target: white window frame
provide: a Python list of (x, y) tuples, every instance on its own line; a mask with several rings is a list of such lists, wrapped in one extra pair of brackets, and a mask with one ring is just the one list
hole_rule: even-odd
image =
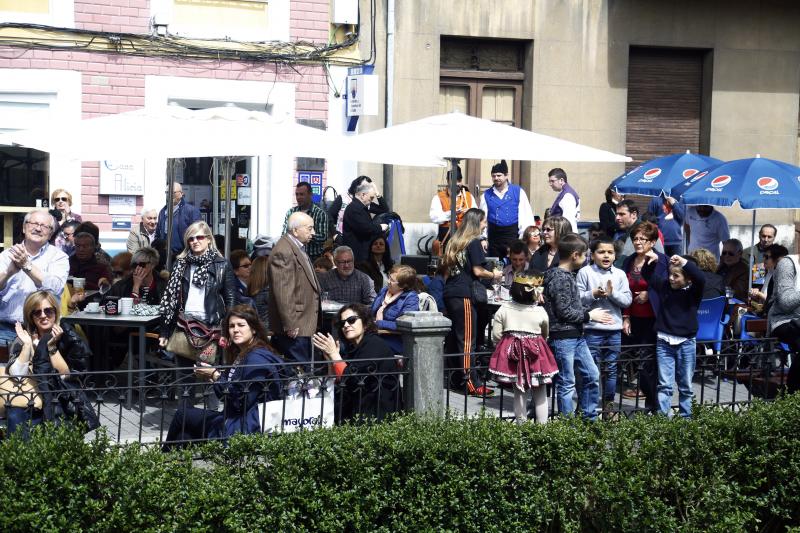
[(74, 0), (50, 0), (48, 14), (27, 13), (16, 11), (0, 11), (0, 21), (7, 23), (26, 23), (46, 25), (56, 27), (71, 28), (75, 28), (74, 5)]
[[(145, 108), (155, 108), (167, 106), (172, 102), (191, 101), (218, 102), (220, 106), (229, 103), (238, 104), (249, 108), (256, 105), (264, 109), (269, 104), (271, 114), (278, 119), (295, 120), (295, 85), (291, 83), (266, 81), (247, 81), (159, 76), (147, 75), (145, 79)], [(293, 197), (293, 176), (295, 172), (295, 162), (292, 156), (279, 154), (271, 155), (266, 153), (257, 157), (252, 157), (249, 166), (252, 170), (253, 188), (250, 233), (251, 237), (260, 234), (279, 236), (282, 229), (284, 217)], [(166, 160), (147, 160), (145, 166), (145, 183), (144, 206), (162, 208), (165, 202)], [(271, 176), (279, 177), (272, 181)]]
[[(33, 69), (0, 69), (0, 91), (20, 93), (52, 93), (56, 95), (49, 108), (45, 122), (55, 122), (80, 120), (82, 115), (82, 75), (80, 71)], [(70, 160), (69, 156), (50, 154), (48, 189), (63, 188), (71, 192), (73, 196), (73, 208), (76, 212), (81, 213), (81, 161)], [(41, 120), (29, 125), (31, 128), (43, 125)], [(0, 126), (3, 119), (0, 115)]]
[(216, 32), (209, 33), (208, 28), (200, 28), (182, 25), (173, 22), (173, 0), (151, 0), (151, 17), (158, 25), (166, 25), (169, 34), (200, 39), (207, 38), (229, 38), (235, 41), (255, 42), (260, 41), (277, 41), (288, 42), (290, 38), (290, 0), (246, 0), (256, 3), (267, 4), (268, 20), (268, 28), (266, 34), (261, 34), (250, 29), (240, 28), (221, 28)]

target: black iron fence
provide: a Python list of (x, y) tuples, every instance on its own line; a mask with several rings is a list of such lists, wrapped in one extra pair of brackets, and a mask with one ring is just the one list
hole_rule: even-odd
[[(790, 356), (775, 339), (723, 340), (718, 347), (715, 342), (698, 342), (692, 383), (694, 402), (738, 410), (746, 408), (757, 398), (771, 400), (785, 390)], [(649, 402), (646, 381), (648, 372), (658, 374), (654, 345), (629, 345), (620, 347), (617, 361), (595, 361), (600, 374), (600, 386), (598, 415), (605, 419), (614, 419), (657, 411), (657, 406)], [(473, 355), (472, 377), (477, 375), (477, 382), (486, 383), (483, 389), (471, 387), (466, 381), (463, 366), (464, 353), (445, 354), (445, 406), (450, 416), (473, 415), (482, 412), (494, 413), (503, 418), (514, 418), (512, 385), (505, 385), (495, 382), (489, 370), (490, 352), (478, 352)], [(555, 385), (547, 385), (549, 418), (559, 415)], [(615, 391), (606, 390), (607, 376), (613, 372), (617, 375)], [(678, 390), (673, 386), (672, 411), (678, 412)], [(576, 373), (576, 389), (580, 389), (580, 375)]]

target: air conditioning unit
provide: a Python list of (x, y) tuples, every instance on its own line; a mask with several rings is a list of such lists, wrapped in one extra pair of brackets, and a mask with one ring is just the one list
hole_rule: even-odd
[(358, 24), (358, 0), (333, 0), (333, 18), (332, 22), (336, 24), (343, 24), (354, 25)]

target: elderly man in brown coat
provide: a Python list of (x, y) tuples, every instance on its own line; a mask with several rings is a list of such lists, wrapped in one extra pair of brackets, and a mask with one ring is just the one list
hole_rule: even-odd
[(312, 349), (311, 338), (318, 328), (320, 313), (320, 288), (311, 261), (304, 248), (314, 235), (314, 221), (310, 216), (302, 212), (295, 212), (288, 218), (287, 233), (280, 238), (270, 254), (268, 273), (271, 294), (268, 308), (270, 324), (273, 333), (272, 342), (276, 349), (281, 352), (288, 361), (307, 363), (312, 360)]

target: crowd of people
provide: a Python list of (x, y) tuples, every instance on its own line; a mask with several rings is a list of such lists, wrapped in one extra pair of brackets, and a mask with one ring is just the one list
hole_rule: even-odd
[[(328, 211), (313, 203), (311, 186), (300, 182), (295, 189), (296, 206), (288, 210), (280, 239), (257, 237), (252, 251), (235, 250), (225, 259), (211, 230), (176, 182), (170, 207), (142, 209), (140, 224), (129, 232), (126, 251), (111, 258), (101, 247), (98, 227), (71, 210), (72, 196), (64, 189), (52, 192), (53, 211), (33, 210), (24, 217), (21, 241), (0, 254), (0, 341), (10, 347), (5, 373), (18, 378), (45, 373), (59, 374), (63, 383), (91, 366), (92, 351), (102, 350), (109, 333), (90, 329), (82, 334), (58, 319), (100, 298), (132, 298), (136, 304), (157, 306), (161, 319), (157, 331), (162, 357), (195, 366), (196, 379), (211, 382), (224, 407), (222, 411), (182, 405), (170, 428), (166, 444), (258, 430), (256, 403), (281, 397), (279, 388), (269, 386), (258, 395), (240, 384), (257, 379), (280, 383), (286, 366), (302, 372), (321, 362), (340, 383), (339, 414), (342, 420), (362, 415), (380, 418), (402, 407), (399, 380), (386, 378), (369, 385), (360, 373), (396, 373), (402, 346), (396, 320), (411, 310), (439, 310), (453, 322), (445, 347), (448, 387), (481, 398), (495, 393), (491, 381), (513, 390), (515, 417), (547, 421), (547, 384), (554, 384), (559, 413), (595, 419), (619, 393), (628, 398), (643, 394), (646, 411), (671, 415), (673, 387), (678, 386), (680, 416), (690, 416), (696, 348), (697, 311), (702, 299), (722, 296), (765, 303), (770, 333), (800, 350), (795, 319), (800, 317), (800, 295), (793, 284), (797, 273), (785, 247), (774, 243), (777, 229), (768, 223), (759, 230), (759, 243), (747, 250), (730, 236), (724, 216), (709, 206), (686, 207), (671, 197), (652, 199), (645, 214), (635, 202), (609, 189), (587, 240), (577, 234), (581, 199), (562, 168), (551, 169), (546, 179), (557, 196), (540, 223), (523, 189), (510, 182), (506, 162), (492, 166), (493, 186), (475, 199), (463, 185), (460, 171), (455, 226), (450, 221), (451, 198), (447, 187), (433, 197), (429, 216), (439, 227), (436, 250), (442, 258), (435, 272), (422, 273), (392, 260), (384, 215), (390, 209), (369, 176), (359, 176)], [(55, 413), (29, 383), (34, 402), (6, 406), (10, 432), (25, 431)], [(654, 348), (642, 351), (636, 389), (623, 387), (617, 363), (622, 345), (648, 345)], [(504, 287), (511, 298), (489, 314), (486, 295), (490, 287)], [(341, 303), (333, 324), (324, 324), (322, 303)], [(788, 379), (789, 390), (797, 390), (800, 378), (794, 364)], [(167, 209), (173, 209), (171, 248), (167, 249)], [(487, 373), (475, 354), (492, 350)], [(93, 296), (67, 282), (80, 278)], [(163, 269), (167, 254), (175, 258), (169, 271)], [(680, 254), (687, 229), (688, 255)]]

